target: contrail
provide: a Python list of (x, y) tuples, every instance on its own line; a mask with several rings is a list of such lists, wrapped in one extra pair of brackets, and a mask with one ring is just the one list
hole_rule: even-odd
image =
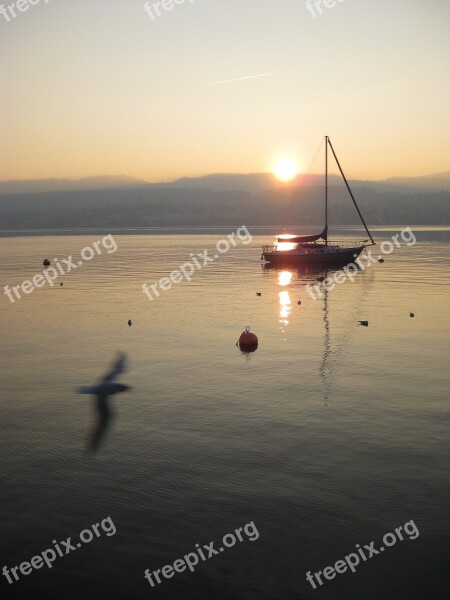
[(232, 79), (215, 82), (204, 84), (206, 86), (210, 86), (223, 84), (232, 82), (239, 81), (247, 80), (257, 78), (267, 77), (271, 75), (271, 73), (262, 73), (264, 74), (251, 75), (249, 76)]

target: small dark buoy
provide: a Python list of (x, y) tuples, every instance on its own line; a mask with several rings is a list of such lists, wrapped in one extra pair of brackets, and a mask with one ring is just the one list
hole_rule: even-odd
[(380, 263), (384, 263), (384, 258), (379, 258), (378, 261)]
[(412, 319), (415, 315), (413, 312), (410, 312), (410, 316)]
[(45, 260), (44, 258), (43, 265), (44, 266), (50, 266), (50, 264), (51, 264), (49, 259), (47, 257)]
[(244, 332), (242, 332), (238, 341), (236, 344), (242, 350), (248, 352), (252, 352), (256, 350), (258, 346), (258, 339), (256, 335), (250, 331), (250, 326), (247, 326)]
[(128, 319), (128, 325), (131, 326), (132, 324), (131, 318), (129, 321)]
[(60, 282), (60, 286), (62, 287), (63, 286), (63, 282)]
[(298, 300), (297, 304), (300, 305), (302, 304), (301, 300)]
[(359, 321), (359, 323), (363, 326), (367, 327), (369, 323), (367, 322), (369, 321)]
[(257, 292), (256, 295), (260, 297), (262, 294), (259, 292)]

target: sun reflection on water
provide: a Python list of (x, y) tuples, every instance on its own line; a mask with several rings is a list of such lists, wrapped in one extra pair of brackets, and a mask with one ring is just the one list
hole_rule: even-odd
[(278, 273), (278, 285), (281, 286), (286, 286), (290, 284), (292, 280), (293, 274), (292, 272), (288, 271), (282, 271)]
[[(279, 292), (279, 302), (280, 306), (279, 311), (279, 321), (281, 325), (281, 329), (283, 333), (285, 332), (284, 327), (289, 324), (289, 316), (291, 312), (292, 308), (292, 304), (289, 292), (290, 291), (284, 290)], [(278, 272), (278, 285), (281, 287), (287, 286), (291, 284), (293, 276), (293, 272), (286, 270)]]
[[(287, 290), (279, 292), (280, 311), (279, 314), (280, 319), (280, 323), (284, 326), (289, 324), (289, 320), (288, 318), (291, 312), (292, 308), (292, 304), (289, 293)], [(284, 329), (281, 330), (284, 332)]]

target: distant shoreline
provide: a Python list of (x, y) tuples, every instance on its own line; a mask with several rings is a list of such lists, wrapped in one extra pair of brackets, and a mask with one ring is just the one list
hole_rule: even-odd
[[(215, 226), (205, 227), (154, 227), (132, 228), (73, 228), (51, 229), (34, 229), (0, 230), (0, 238), (15, 237), (73, 236), (82, 235), (102, 235), (110, 233), (116, 235), (199, 235), (226, 234), (231, 230), (230, 226)], [(316, 227), (294, 227), (290, 229), (273, 226), (247, 226), (253, 235), (267, 236), (290, 232), (297, 234), (313, 232), (320, 229), (320, 224)], [(450, 232), (450, 225), (430, 225), (413, 225), (412, 227), (415, 231), (432, 232)], [(349, 225), (333, 227), (331, 238), (334, 233), (351, 233), (360, 232), (364, 236), (364, 228)], [(405, 224), (391, 225), (393, 224), (372, 226), (371, 231), (376, 232), (399, 231)], [(243, 225), (239, 222), (236, 226)]]

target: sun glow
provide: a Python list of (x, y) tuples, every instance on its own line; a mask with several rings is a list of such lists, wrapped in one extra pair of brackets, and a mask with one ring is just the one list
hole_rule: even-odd
[(297, 246), (296, 244), (287, 242), (278, 242), (277, 247), (277, 251), (285, 251), (294, 250)]
[(290, 182), (297, 176), (299, 172), (299, 168), (296, 160), (290, 157), (286, 156), (277, 160), (273, 168), (273, 173), (278, 180), (285, 182)]
[(294, 238), (295, 236), (288, 234), (285, 234), (278, 236), (277, 247), (277, 251), (286, 251), (295, 249), (298, 245), (295, 243), (290, 242), (290, 239)]

